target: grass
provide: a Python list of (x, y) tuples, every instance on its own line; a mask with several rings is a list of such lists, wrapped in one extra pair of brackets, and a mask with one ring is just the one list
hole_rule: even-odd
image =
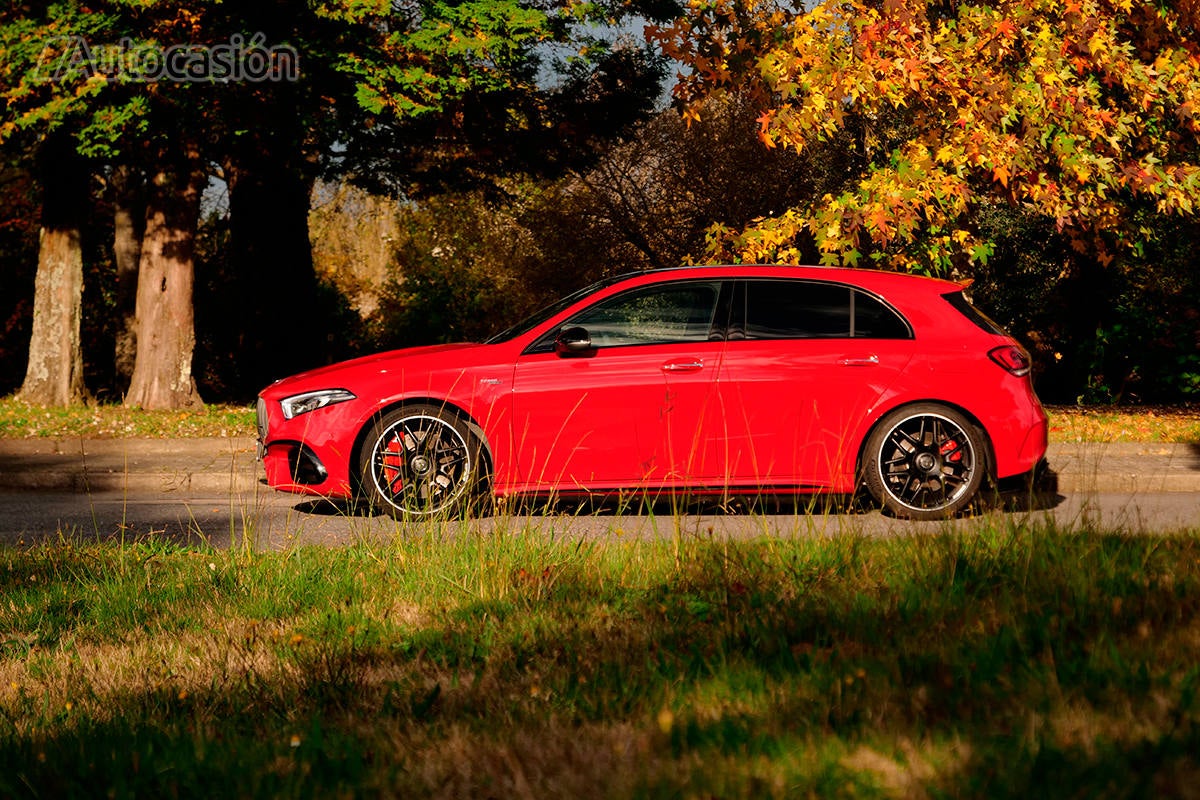
[[(127, 437), (170, 438), (255, 436), (254, 408), (234, 405), (211, 405), (197, 411), (148, 411), (113, 405), (99, 405), (68, 408), (45, 408), (21, 403), (9, 397), (0, 399), (0, 439), (94, 437), (100, 438)], [(1133, 442), (1200, 443), (1200, 406), (1164, 407), (1090, 407), (1052, 406), (1047, 408), (1050, 419), (1050, 441), (1069, 442)]]
[(1054, 406), (1046, 408), (1050, 418), (1050, 440), (1062, 442), (1133, 442), (1200, 443), (1200, 405), (1172, 407), (1088, 407)]
[(562, 540), (535, 530), (401, 537), (391, 542), (271, 553), (179, 547), (149, 539), (127, 544), (70, 541), (0, 550), (0, 796), (369, 797), (1151, 797), (1184, 795), (1200, 784), (1200, 538), (1131, 536), (1095, 530), (1065, 531), (1001, 521), (978, 535), (947, 534), (875, 540), (852, 536), (729, 543), (700, 536), (650, 542)]
[(253, 407), (230, 405), (208, 405), (199, 410), (163, 411), (150, 411), (103, 404), (62, 408), (50, 408), (31, 405), (9, 397), (0, 399), (0, 439), (47, 438), (134, 438), (182, 438), (255, 436), (255, 412)]

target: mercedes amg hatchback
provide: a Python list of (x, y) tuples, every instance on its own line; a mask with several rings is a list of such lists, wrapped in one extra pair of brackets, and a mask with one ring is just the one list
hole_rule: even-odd
[(695, 495), (854, 493), (863, 487), (892, 514), (913, 519), (944, 518), (964, 510), (987, 483), (1031, 472), (1043, 458), (1047, 441), (1046, 418), (1031, 385), (1029, 356), (1012, 338), (969, 304), (959, 284), (906, 274), (811, 267), (740, 266), (687, 268), (640, 273), (604, 281), (573, 294), (486, 342), (418, 347), (363, 357), (280, 380), (262, 391), (258, 403), (259, 435), (268, 482), (275, 489), (339, 499), (361, 498), (392, 515), (417, 517), (455, 511), (481, 495), (568, 495), (633, 491)]

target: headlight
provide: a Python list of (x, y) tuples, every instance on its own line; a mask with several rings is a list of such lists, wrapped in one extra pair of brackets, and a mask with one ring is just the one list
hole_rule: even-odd
[(280, 403), (283, 415), (287, 419), (330, 405), (356, 399), (355, 395), (345, 389), (329, 389), (305, 393), (285, 398)]

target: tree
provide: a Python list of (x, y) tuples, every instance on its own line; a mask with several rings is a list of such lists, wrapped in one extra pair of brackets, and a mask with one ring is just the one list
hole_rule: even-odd
[(0, 394), (6, 394), (19, 388), (27, 371), (31, 303), (34, 295), (40, 221), (39, 200), (31, 164), (0, 161)]
[[(382, 346), (484, 339), (550, 302), (601, 277), (639, 270), (679, 266), (702, 257), (709, 225), (737, 226), (824, 188), (816, 179), (841, 172), (833, 161), (814, 168), (814, 157), (836, 158), (840, 153), (763, 152), (754, 137), (755, 115), (742, 103), (712, 103), (699, 122), (686, 127), (676, 113), (665, 110), (595, 153), (594, 158), (556, 178), (522, 178), (501, 182), (499, 193), (477, 189), (395, 204), (389, 216), (353, 193), (313, 217), (323, 234), (336, 224), (345, 230), (324, 243), (322, 257), (368, 262), (379, 234), (385, 232), (394, 244), (395, 268), (371, 322)], [(343, 253), (330, 253), (328, 246), (335, 237), (344, 243)]]
[[(151, 407), (186, 407), (200, 403), (191, 374), (191, 263), (189, 234), (196, 226), (178, 206), (180, 197), (185, 210), (194, 187), (203, 185), (202, 162), (188, 138), (175, 135), (187, 126), (174, 126), (190, 96), (180, 91), (142, 91), (144, 75), (132, 73), (128, 53), (156, 47), (159, 37), (168, 38), (190, 18), (188, 7), (171, 7), (165, 16), (131, 15), (117, 3), (101, 9), (41, 3), (0, 14), (0, 35), (7, 57), (0, 85), (7, 103), (0, 124), (0, 141), (40, 139), (40, 153), (51, 149), (56, 167), (43, 171), (43, 217), (63, 218), (52, 210), (60, 204), (71, 210), (70, 219), (43, 231), (37, 283), (58, 290), (36, 293), (29, 373), (21, 396), (39, 403), (62, 404), (80, 400), (83, 394), (81, 349), (78, 334), (82, 289), (82, 258), (78, 232), (88, 209), (85, 193), (55, 176), (58, 169), (83, 182), (104, 163), (137, 164), (154, 177), (158, 184), (147, 207), (146, 241), (140, 248), (141, 273), (156, 281), (155, 288), (139, 286), (136, 324), (139, 347), (126, 402)], [(30, 389), (30, 380), (47, 374), (72, 375), (69, 392)], [(113, 28), (126, 33), (119, 47), (93, 53)], [(166, 185), (167, 180), (184, 172), (188, 175), (182, 188)], [(69, 264), (71, 281), (58, 275)], [(38, 325), (39, 313), (49, 324)]]
[(153, 158), (146, 201), (146, 217), (138, 271), (135, 332), (137, 353), (125, 405), (156, 409), (188, 408), (202, 405), (192, 370), (192, 359), (195, 343), (193, 295), (195, 238), (201, 195), (207, 176), (199, 145), (181, 130), (172, 144), (163, 144)]
[(38, 265), (36, 275), (31, 340), (26, 376), (17, 397), (25, 402), (42, 405), (70, 405), (85, 398), (81, 336), (81, 300), (83, 288), (83, 264), (81, 232), (87, 204), (89, 172), (75, 150), (74, 141), (68, 132), (56, 131), (46, 138), (38, 150), (38, 170), (43, 190)]
[(527, 221), (546, 252), (569, 251), (574, 259), (596, 261), (591, 272), (602, 266), (612, 271), (672, 267), (704, 259), (709, 226), (737, 230), (756, 218), (828, 190), (828, 180), (838, 180), (845, 171), (839, 161), (845, 149), (817, 148), (803, 154), (776, 149), (765, 152), (755, 139), (757, 125), (753, 108), (739, 98), (706, 103), (702, 118), (688, 125), (669, 109), (657, 115), (616, 146), (607, 148), (594, 164), (574, 171)]
[[(179, 408), (199, 401), (191, 375), (192, 317), (181, 310), (190, 304), (198, 190), (204, 173), (219, 167), (229, 184), (236, 284), (227, 321), (239, 330), (248, 371), (237, 380), (241, 388), (258, 385), (267, 371), (319, 364), (323, 331), (311, 305), (313, 280), (306, 225), (308, 194), (322, 164), (348, 164), (362, 142), (383, 140), (413, 156), (406, 167), (431, 161), (443, 167), (492, 163), (509, 138), (519, 142), (546, 141), (550, 92), (539, 85), (540, 46), (570, 41), (575, 24), (609, 11), (603, 4), (478, 0), (451, 3), (379, 0), (286, 0), (245, 8), (199, 0), (93, 3), (32, 3), (0, 12), (0, 36), (6, 56), (0, 75), (0, 93), (7, 101), (0, 117), (0, 142), (20, 133), (39, 138), (62, 126), (74, 131), (78, 151), (107, 168), (128, 167), (145, 177), (148, 189), (137, 306), (137, 355), (127, 404)], [(185, 75), (159, 74), (172, 53), (184, 55)], [(241, 80), (227, 71), (258, 62), (272, 69)], [(283, 64), (271, 60), (281, 52), (293, 59)]]
[(113, 209), (113, 237), (112, 246), (115, 271), (115, 293), (116, 319), (113, 360), (115, 377), (127, 387), (131, 380), (136, 360), (136, 300), (142, 241), (145, 230), (144, 188), (141, 184), (141, 173), (127, 164), (121, 164), (113, 168), (109, 175), (108, 185)]
[[(76, 146), (81, 127), (73, 99), (51, 89), (42, 61), (51, 32), (30, 8), (17, 8), (0, 14), (0, 94), (5, 100), (5, 113), (0, 116), (0, 141), (22, 156), (32, 156), (42, 195), (38, 258), (26, 375), (18, 396), (31, 403), (68, 406), (85, 398), (80, 320), (83, 285), (82, 226), (86, 216), (90, 168)], [(55, 22), (90, 30), (92, 25), (103, 24), (102, 17), (89, 19), (56, 9), (46, 12)], [(84, 84), (73, 87), (77, 96), (87, 96), (96, 87)], [(39, 135), (29, 135), (32, 128), (39, 129)]]
[(693, 117), (699, 100), (716, 93), (747, 92), (761, 108), (759, 136), (766, 147), (803, 151), (857, 126), (865, 168), (843, 192), (818, 196), (718, 238), (715, 249), (749, 260), (795, 261), (806, 247), (815, 247), (824, 263), (860, 264), (865, 255), (889, 266), (947, 273), (986, 261), (992, 249), (973, 219), (981, 201), (1001, 201), (1042, 216), (1102, 264), (1118, 253), (1140, 248), (1153, 233), (1134, 210), (1148, 203), (1158, 215), (1193, 216), (1200, 198), (1200, 167), (1197, 163), (1200, 52), (1194, 44), (1200, 8), (1196, 3), (1165, 4), (1133, 0), (1001, 0), (978, 4), (904, 0), (825, 0), (809, 7), (764, 0), (700, 0), (672, 24), (650, 32), (668, 54), (691, 68), (677, 84), (676, 95)]

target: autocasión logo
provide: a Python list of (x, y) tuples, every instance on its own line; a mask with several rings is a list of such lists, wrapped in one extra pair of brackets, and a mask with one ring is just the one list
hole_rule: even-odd
[(113, 82), (147, 83), (155, 82), (207, 83), (295, 81), (300, 77), (299, 52), (289, 45), (266, 45), (266, 34), (256, 33), (247, 38), (241, 34), (233, 34), (228, 41), (215, 44), (179, 43), (165, 46), (123, 38), (116, 43), (92, 43), (82, 36), (55, 37), (45, 43), (33, 76), (37, 80), (52, 82), (89, 79), (99, 76)]

